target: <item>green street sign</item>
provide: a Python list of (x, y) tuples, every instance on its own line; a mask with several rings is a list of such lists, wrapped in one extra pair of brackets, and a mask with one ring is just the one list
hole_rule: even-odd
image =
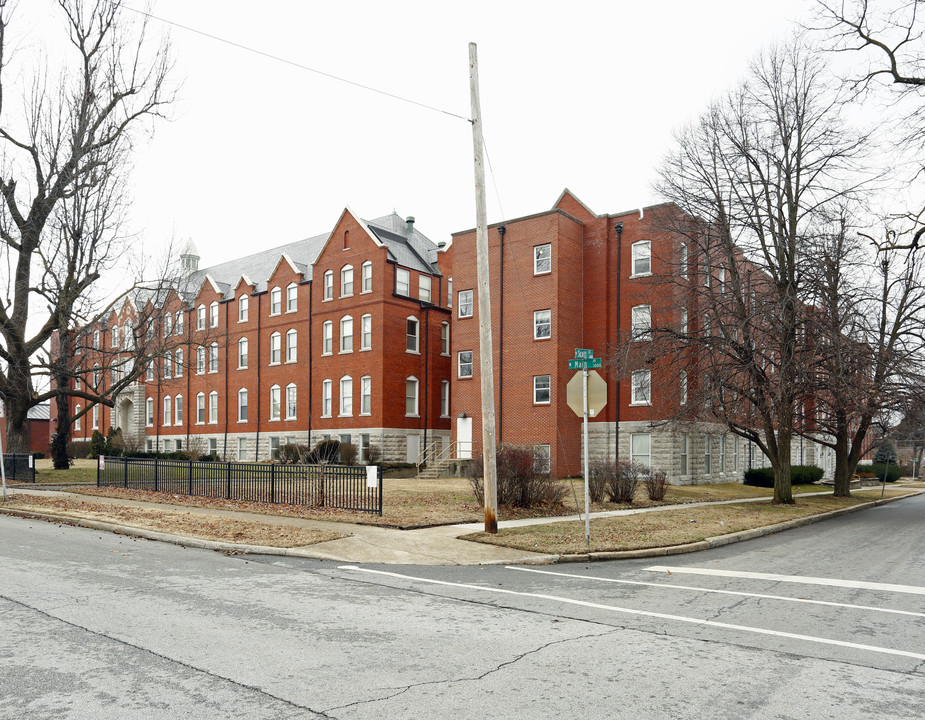
[(602, 360), (599, 358), (591, 358), (589, 359), (570, 359), (568, 367), (573, 370), (580, 370), (596, 368), (602, 368)]
[(575, 358), (581, 360), (589, 360), (593, 359), (593, 349), (581, 349), (575, 348)]

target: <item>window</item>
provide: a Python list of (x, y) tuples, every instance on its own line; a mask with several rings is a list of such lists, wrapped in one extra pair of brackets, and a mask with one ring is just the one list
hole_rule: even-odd
[(269, 455), (270, 459), (274, 460), (278, 460), (280, 442), (280, 438), (277, 436), (270, 436), (270, 448)]
[(551, 336), (551, 310), (534, 311), (534, 339), (549, 339)]
[(359, 455), (359, 461), (363, 463), (367, 462), (369, 457), (370, 437), (371, 436), (367, 433), (360, 434)]
[(176, 378), (182, 378), (184, 371), (184, 354), (182, 348), (176, 348), (174, 359), (174, 374)]
[[(94, 390), (99, 386), (100, 375), (99, 364), (95, 363), (93, 367), (92, 376), (92, 380)], [(149, 364), (148, 380), (153, 380), (153, 374), (150, 368), (152, 367), (150, 363)]]
[(178, 311), (176, 315), (175, 332), (176, 335), (182, 335), (184, 327), (184, 314), (182, 310)]
[(217, 455), (217, 438), (209, 438), (208, 443), (208, 449), (210, 455)]
[(197, 330), (204, 330), (206, 327), (206, 309), (204, 305), (199, 305), (197, 308)]
[(396, 268), (395, 284), (395, 291), (397, 295), (410, 296), (410, 271), (406, 269)]
[(352, 403), (353, 397), (352, 378), (348, 376), (344, 376), (340, 381), (340, 416), (348, 416), (352, 415)]
[(680, 314), (680, 333), (686, 336), (688, 333), (688, 312), (687, 308), (682, 308)]
[(236, 459), (239, 461), (244, 461), (247, 455), (246, 446), (247, 441), (246, 438), (237, 438), (237, 448)]
[(534, 468), (536, 472), (546, 474), (550, 472), (550, 445), (546, 444), (541, 444), (533, 446), (534, 456)]
[(218, 424), (218, 394), (215, 390), (209, 393), (209, 423), (214, 424)]
[(111, 347), (115, 349), (119, 347), (119, 326), (114, 326), (111, 330)]
[(286, 293), (287, 313), (296, 312), (298, 300), (297, 295), (297, 285), (294, 283), (290, 283), (287, 287)]
[(183, 399), (182, 395), (177, 395), (174, 400), (175, 420), (175, 425), (179, 426), (183, 426)]
[(447, 307), (452, 309), (453, 303), (453, 278), (448, 278), (447, 285)]
[[(76, 390), (80, 390), (82, 388), (81, 373), (81, 368), (79, 365), (75, 368), (74, 387)], [(0, 404), (0, 416), (2, 416), (2, 404)]]
[(688, 279), (688, 248), (686, 244), (682, 243), (679, 248), (679, 270), (681, 278)]
[(731, 466), (730, 470), (734, 473), (737, 473), (739, 468), (738, 441), (737, 437), (733, 434), (732, 441), (732, 453)]
[(210, 305), (210, 328), (217, 328), (219, 323), (219, 307), (217, 302), (212, 302)]
[[(94, 405), (92, 409), (92, 429), (99, 429), (100, 424), (99, 417), (99, 405)], [(153, 426), (154, 422), (154, 414), (153, 399), (149, 398), (150, 408), (150, 421), (147, 425)]]
[(450, 387), (449, 380), (441, 380), (441, 417), (449, 417), (450, 397)]
[(632, 308), (632, 337), (634, 341), (642, 340), (647, 341), (652, 339), (651, 326), (651, 306), (647, 305), (640, 305)]
[(292, 363), (297, 361), (297, 332), (294, 328), (287, 331), (286, 340), (286, 363)]
[[(145, 373), (146, 371), (146, 381), (153, 381), (155, 378), (154, 360), (149, 360), (146, 366)], [(98, 380), (98, 371), (94, 369), (93, 376), (93, 383), (95, 387)], [(99, 367), (96, 365), (94, 365), (94, 368)]]
[(450, 328), (449, 323), (443, 322), (441, 325), (441, 354), (445, 356), (449, 356), (449, 348)]
[(244, 369), (248, 367), (248, 355), (249, 343), (247, 337), (241, 337), (238, 342), (238, 369)]
[[(146, 410), (145, 417), (146, 426), (150, 427), (154, 425), (154, 399), (150, 397), (146, 399)], [(93, 406), (94, 416), (93, 427), (98, 428), (97, 416), (96, 409), (97, 411), (97, 406)]]
[(632, 277), (650, 275), (651, 273), (651, 245), (650, 241), (643, 241), (632, 244)]
[(278, 332), (273, 332), (270, 337), (270, 351), (269, 364), (273, 365), (281, 363), (281, 334)]
[(681, 446), (680, 447), (680, 475), (684, 476), (689, 475), (689, 462), (688, 439), (688, 435), (685, 434), (680, 437)]
[(297, 418), (297, 388), (295, 384), (289, 384), (286, 389), (286, 420), (292, 420)]
[(420, 274), (419, 279), (419, 300), (423, 302), (431, 302), (432, 277)]
[(173, 360), (172, 355), (169, 351), (165, 353), (162, 365), (163, 365), (163, 375), (164, 379), (170, 379), (172, 374), (173, 364)]
[(649, 467), (651, 463), (651, 435), (648, 433), (631, 434), (630, 452), (631, 458), (631, 462), (636, 462)]
[(460, 318), (472, 317), (473, 313), (473, 290), (465, 290), (463, 291), (459, 291), (458, 316)]
[(353, 295), (353, 287), (354, 271), (352, 265), (346, 265), (341, 270), (341, 290), (340, 297), (348, 297)]
[(163, 398), (163, 413), (162, 426), (170, 426), (171, 424), (173, 414), (172, 401), (172, 397), (168, 395)]
[(209, 347), (209, 373), (218, 373), (218, 367), (219, 347), (217, 343), (212, 343)]
[(93, 349), (99, 349), (100, 345), (100, 330), (93, 330)]
[(551, 273), (551, 244), (542, 244), (534, 247), (534, 275)]
[(704, 457), (704, 472), (708, 475), (712, 473), (712, 464), (711, 460), (712, 448), (712, 436), (709, 434), (705, 436)]
[(372, 263), (369, 261), (365, 261), (361, 267), (361, 293), (368, 293), (372, 291)]
[(419, 341), (418, 333), (419, 331), (419, 323), (417, 319), (413, 317), (409, 317), (406, 321), (406, 352), (418, 353)]
[(458, 378), (471, 378), (473, 375), (473, 351), (460, 351), (458, 355)]
[(322, 354), (327, 355), (332, 354), (333, 336), (333, 324), (330, 320), (323, 323), (323, 335)]
[(73, 424), (73, 429), (77, 432), (81, 431), (81, 419), (80, 415), (81, 409), (81, 404), (75, 404), (75, 418)]
[(682, 406), (687, 404), (688, 394), (688, 375), (686, 370), (681, 370), (679, 377), (679, 394), (680, 396), (679, 401)]
[(329, 270), (323, 274), (323, 301), (328, 301), (333, 299), (333, 271)]
[(197, 424), (201, 424), (205, 423), (205, 397), (204, 393), (199, 392), (197, 396)]
[(371, 376), (365, 376), (361, 378), (361, 398), (360, 415), (369, 415), (371, 412)]
[(247, 295), (241, 295), (238, 300), (238, 322), (245, 322), (248, 320), (249, 306), (249, 300)]
[(636, 371), (632, 373), (632, 392), (630, 405), (649, 405), (651, 396), (650, 389), (650, 376), (651, 374), (649, 370)]
[(332, 411), (332, 380), (327, 379), (322, 382), (322, 417), (331, 417)]
[(371, 350), (371, 330), (372, 320), (371, 315), (367, 314), (361, 317), (361, 350)]
[(540, 376), (534, 376), (533, 380), (534, 390), (534, 396), (533, 400), (534, 404), (550, 404), (550, 375), (542, 375)]
[(281, 416), (281, 388), (277, 385), (273, 385), (270, 389), (270, 411), (269, 420), (274, 421), (280, 420)]
[(238, 422), (246, 422), (248, 419), (248, 392), (246, 388), (241, 388), (238, 392)]
[(340, 320), (340, 353), (348, 353), (353, 351), (353, 320), (351, 316), (346, 316)]
[(726, 290), (726, 271), (724, 267), (720, 267), (718, 271), (718, 289), (720, 294), (724, 294)]
[(281, 313), (282, 292), (279, 287), (273, 287), (270, 293), (270, 315), (277, 315)]
[(409, 377), (406, 381), (406, 416), (418, 416), (418, 380), (414, 377)]
[(725, 473), (726, 449), (726, 435), (722, 434), (719, 440), (720, 444), (719, 449), (719, 460), (717, 469), (719, 473)]

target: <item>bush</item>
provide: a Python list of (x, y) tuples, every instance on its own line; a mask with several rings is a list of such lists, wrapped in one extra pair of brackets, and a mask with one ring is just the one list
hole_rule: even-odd
[(349, 443), (341, 443), (339, 449), (340, 463), (344, 465), (351, 466), (356, 465), (358, 454), (358, 448), (355, 444)]
[(815, 483), (822, 479), (824, 472), (822, 468), (812, 465), (793, 465), (791, 468), (791, 482), (794, 484), (810, 484)]
[[(535, 458), (532, 448), (507, 445), (500, 445), (496, 452), (498, 484), (498, 505), (527, 508), (539, 505), (556, 505), (561, 503), (567, 491), (566, 485), (553, 479), (547, 473), (538, 473), (535, 468)], [(484, 504), (483, 466), (482, 461), (469, 463), (468, 471), (470, 483), (477, 500), (480, 504)]]
[(98, 429), (93, 431), (92, 437), (90, 442), (88, 456), (91, 457), (96, 457), (105, 454), (106, 442), (102, 433)]
[(649, 473), (648, 467), (639, 463), (622, 460), (616, 463), (615, 472), (611, 475), (607, 487), (609, 498), (614, 502), (624, 504), (632, 504), (640, 481)]
[(381, 449), (376, 445), (371, 445), (368, 446), (366, 453), (366, 463), (370, 465), (375, 465), (380, 463), (382, 456)]
[(871, 475), (880, 481), (883, 481), (886, 472), (886, 482), (895, 482), (901, 478), (902, 474), (902, 470), (898, 465), (892, 464), (875, 464), (858, 465), (856, 471), (860, 476)]
[(337, 440), (330, 439), (319, 442), (306, 458), (306, 463), (311, 464), (332, 463), (337, 463), (340, 453), (340, 442)]
[(304, 463), (309, 454), (309, 449), (307, 445), (295, 443), (290, 444), (288, 443), (280, 446), (277, 452), (277, 459), (280, 463), (289, 464), (295, 464)]
[(761, 468), (753, 468), (745, 471), (743, 482), (746, 485), (758, 487), (770, 488), (774, 488), (774, 472), (773, 468), (767, 467)]
[(122, 433), (121, 429), (110, 426), (110, 427), (107, 433), (105, 444), (105, 455), (110, 456), (117, 456), (121, 455), (124, 449), (124, 443), (122, 437)]
[(588, 481), (590, 502), (600, 503), (604, 501), (608, 485), (611, 481), (614, 473), (614, 462), (600, 458), (595, 458), (589, 462), (589, 476)]
[[(897, 455), (895, 445), (889, 440), (883, 440), (876, 450), (873, 460), (873, 465), (897, 464)], [(882, 478), (882, 473), (878, 476)]]
[(669, 485), (667, 476), (663, 471), (650, 468), (646, 474), (644, 481), (648, 497), (652, 501), (663, 501)]
[(68, 443), (68, 456), (71, 458), (85, 458), (89, 457), (91, 441), (87, 440), (73, 440)]
[[(199, 455), (197, 459), (201, 462), (217, 462), (221, 461), (221, 458), (217, 452), (213, 452)], [(176, 453), (162, 453), (157, 456), (168, 459), (176, 459)]]

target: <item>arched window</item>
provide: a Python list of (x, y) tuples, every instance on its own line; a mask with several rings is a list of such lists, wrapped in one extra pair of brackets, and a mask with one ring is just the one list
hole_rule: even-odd
[(286, 338), (286, 363), (292, 363), (297, 361), (297, 332), (294, 328), (287, 331)]
[[(154, 399), (150, 397), (146, 398), (146, 411), (145, 416), (146, 426), (150, 427), (154, 425)], [(96, 423), (94, 420), (94, 427), (96, 427)], [(96, 406), (92, 409), (96, 410)]]
[(170, 379), (172, 375), (173, 365), (173, 360), (172, 353), (168, 350), (165, 354), (163, 361), (163, 375), (164, 379)]
[(246, 294), (242, 294), (238, 300), (238, 322), (245, 322), (248, 320), (249, 308), (249, 299)]
[(361, 379), (361, 400), (360, 415), (369, 415), (371, 412), (371, 376), (363, 376)]
[(163, 413), (162, 426), (170, 426), (172, 421), (172, 397), (168, 395), (163, 398)]
[(209, 424), (218, 424), (218, 394), (216, 390), (209, 393)]
[(163, 334), (165, 338), (170, 336), (173, 330), (172, 314), (166, 313), (163, 318)]
[(218, 311), (219, 307), (217, 302), (212, 302), (210, 305), (210, 328), (217, 328), (219, 323), (219, 313)]
[(178, 310), (176, 314), (175, 333), (177, 335), (182, 335), (184, 327), (184, 314), (183, 310)]
[(353, 412), (352, 407), (353, 395), (352, 378), (349, 376), (343, 376), (340, 381), (340, 416), (351, 416)]
[(206, 309), (204, 305), (199, 305), (197, 308), (197, 330), (204, 330), (206, 327)]
[(218, 373), (218, 365), (219, 347), (217, 343), (212, 343), (209, 348), (209, 373)]
[(297, 413), (297, 387), (293, 382), (286, 386), (286, 420), (292, 420), (296, 419)]
[(410, 315), (406, 320), (406, 352), (417, 353), (419, 352), (419, 323), (418, 319)]
[(418, 379), (412, 376), (406, 379), (406, 416), (418, 417)]
[(270, 365), (279, 364), (281, 361), (281, 334), (278, 332), (274, 332), (270, 337), (270, 359), (269, 361)]
[(239, 339), (238, 346), (238, 369), (244, 369), (248, 367), (248, 340), (245, 336)]
[(353, 352), (353, 320), (351, 316), (346, 316), (340, 320), (340, 352), (344, 353)]
[(274, 287), (270, 293), (270, 315), (277, 315), (281, 313), (282, 293), (281, 289), (278, 287)]
[(287, 306), (286, 312), (288, 313), (297, 311), (298, 296), (297, 295), (297, 284), (292, 283), (287, 286), (286, 299)]
[(81, 424), (82, 418), (80, 417), (81, 407), (83, 407), (79, 403), (75, 405), (75, 417), (74, 421), (73, 426), (74, 431), (77, 432), (81, 431)]
[(197, 415), (196, 420), (197, 424), (205, 424), (205, 394), (201, 392), (197, 394)]
[(372, 317), (370, 314), (366, 314), (361, 317), (361, 350), (370, 350), (372, 346), (371, 343), (371, 335)]
[(175, 420), (175, 425), (179, 426), (183, 425), (183, 399), (182, 395), (177, 395), (174, 400)]
[(361, 267), (361, 293), (368, 293), (372, 291), (372, 275), (373, 267), (371, 261), (365, 261)]
[(238, 422), (247, 422), (248, 418), (248, 392), (246, 388), (241, 388), (238, 392)]
[(111, 348), (115, 349), (119, 347), (120, 329), (117, 325), (112, 327), (111, 332)]
[(276, 421), (280, 420), (281, 414), (281, 389), (279, 385), (273, 385), (270, 389), (270, 415), (269, 419), (272, 421)]
[(323, 274), (323, 301), (328, 301), (333, 299), (333, 271), (329, 270)]
[(327, 355), (333, 353), (333, 325), (332, 321), (325, 321), (323, 324), (323, 337), (322, 354)]
[(348, 264), (341, 269), (341, 297), (353, 296), (353, 266)]
[(182, 378), (184, 371), (184, 354), (182, 348), (177, 348), (174, 357), (174, 367), (175, 369), (174, 374), (176, 378)]
[(332, 381), (329, 379), (325, 379), (322, 383), (322, 417), (331, 417), (332, 411)]

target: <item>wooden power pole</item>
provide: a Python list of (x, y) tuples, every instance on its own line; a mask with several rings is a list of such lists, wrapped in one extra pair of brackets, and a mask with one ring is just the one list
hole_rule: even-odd
[(471, 117), (473, 136), (474, 166), (477, 222), (476, 230), (478, 310), (480, 339), (479, 354), (479, 367), (481, 386), (482, 424), (482, 443), (484, 490), (485, 532), (497, 533), (497, 478), (495, 432), (493, 353), (491, 322), (486, 195), (483, 156), (483, 142), (478, 79), (477, 45), (469, 42)]

